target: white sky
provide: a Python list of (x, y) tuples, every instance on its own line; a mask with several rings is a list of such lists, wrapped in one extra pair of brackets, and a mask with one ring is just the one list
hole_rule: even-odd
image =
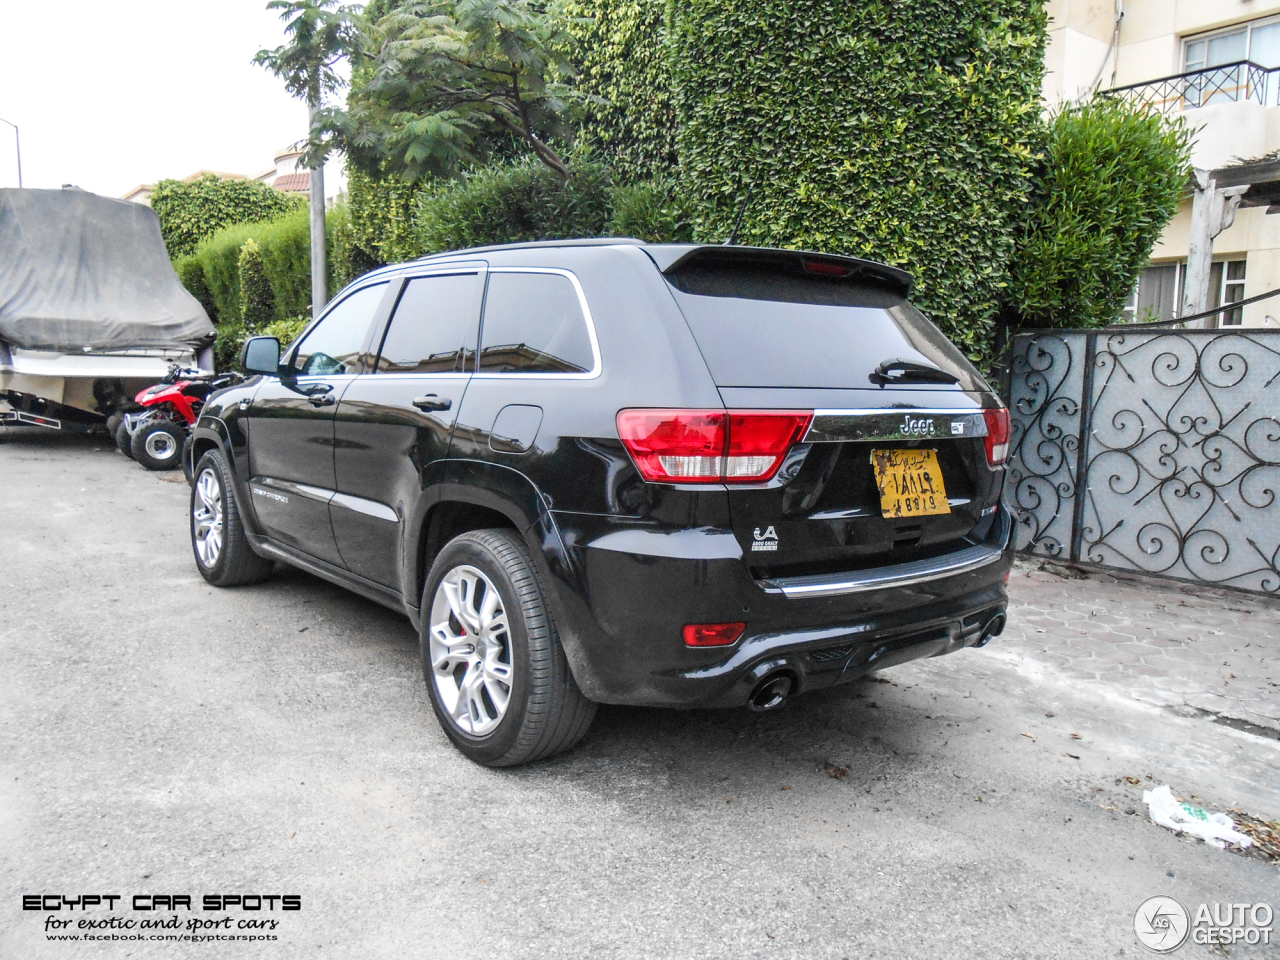
[[(259, 49), (283, 43), (283, 26), (276, 13), (266, 11), (264, 0), (65, 0), (61, 3), (0, 1), (0, 117), (20, 126), (23, 186), (54, 189), (68, 182), (107, 196), (119, 196), (139, 184), (184, 177), (200, 168), (252, 175), (272, 166), (275, 153), (306, 135), (306, 107), (286, 93), (279, 79), (249, 62)], [(0, 123), (0, 187), (18, 186), (13, 128)], [(326, 193), (333, 195), (339, 186), (336, 163), (326, 170)]]

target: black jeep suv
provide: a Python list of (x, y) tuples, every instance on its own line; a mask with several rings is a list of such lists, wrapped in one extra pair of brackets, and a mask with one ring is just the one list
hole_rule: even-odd
[(251, 380), (211, 397), (192, 435), (191, 533), (197, 565), (207, 581), (220, 587), (257, 581), (282, 560), (407, 614), (420, 630), (423, 673), (438, 721), (464, 755), (492, 767), (524, 763), (567, 749), (583, 737), (599, 702), (665, 706), (777, 706), (790, 694), (849, 681), (879, 667), (983, 644), (1004, 627), (1011, 522), (1001, 503), (1009, 414), (975, 369), (909, 301), (910, 275), (878, 263), (824, 254), (725, 246), (648, 245), (630, 239), (519, 244), (439, 255), (375, 271), (351, 284), (282, 356), (274, 338), (250, 339), (242, 359)]

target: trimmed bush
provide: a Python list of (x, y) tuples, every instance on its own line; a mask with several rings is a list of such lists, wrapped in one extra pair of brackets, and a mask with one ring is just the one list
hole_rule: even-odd
[(309, 315), (302, 315), (273, 322), (262, 330), (259, 335), (274, 336), (280, 341), (282, 349), (287, 347), (297, 338), (312, 319)]
[(1140, 105), (1113, 98), (1103, 98), (1059, 111), (1049, 121), (1049, 140), (1042, 171), (1013, 262), (1007, 301), (1015, 320), (1038, 326), (1100, 326), (1116, 321), (1159, 236), (1176, 210), (1188, 183), (1191, 132), (1184, 118), (1169, 119)]
[(666, 40), (667, 0), (568, 0), (563, 9), (568, 31), (578, 41), (570, 53), (580, 70), (574, 86), (591, 97), (588, 120), (580, 126), (579, 136), (599, 151), (621, 182), (644, 181), (673, 169), (676, 164), (676, 116)]
[(576, 160), (570, 163), (572, 177), (567, 183), (547, 167), (531, 159), (515, 163), (485, 168), (456, 180), (442, 182), (426, 188), (419, 197), (416, 214), (418, 245), (424, 254), (478, 246), (538, 240), (601, 236), (609, 219), (610, 178), (607, 169), (598, 163)]
[(219, 322), (239, 326), (241, 322), (241, 302), (239, 268), (240, 249), (258, 232), (254, 224), (241, 224), (224, 228), (206, 239), (199, 244), (194, 255), (202, 266), (206, 285), (215, 304)]
[(899, 0), (895, 2), (831, 3), (827, 0), (691, 0), (674, 6), (671, 36), (681, 177), (699, 241), (723, 241), (751, 184), (756, 188), (739, 236), (741, 243), (823, 250), (870, 257), (909, 269), (917, 279), (916, 300), (967, 353), (981, 359), (986, 352), (1043, 140), (1039, 98), (1047, 27), (1044, 5), (1026, 0)]
[(211, 174), (191, 182), (162, 180), (148, 199), (160, 222), (161, 232), (170, 256), (174, 259), (192, 254), (200, 242), (226, 226), (268, 220), (306, 205), (307, 201), (303, 198), (278, 191), (260, 182), (247, 180), (223, 180)]
[[(255, 239), (262, 249), (263, 266), (270, 284), (274, 300), (274, 319), (279, 320), (311, 312), (310, 218), (308, 209), (304, 208), (267, 223), (255, 225)], [(328, 283), (332, 287), (330, 267)]]
[(271, 284), (268, 280), (260, 249), (256, 241), (251, 237), (241, 246), (238, 263), (242, 323), (247, 330), (253, 331), (271, 322), (274, 318), (275, 301)]
[(242, 324), (237, 321), (221, 323), (216, 326), (216, 339), (214, 347), (214, 363), (217, 372), (226, 372), (239, 368), (240, 351), (248, 334)]
[(240, 368), (240, 356), (245, 342), (252, 336), (275, 336), (280, 342), (283, 349), (293, 342), (311, 320), (311, 316), (298, 316), (274, 321), (259, 330), (249, 330), (242, 324), (228, 324), (220, 325), (217, 330), (217, 339), (214, 349), (216, 371), (223, 372)]
[(204, 269), (200, 259), (192, 254), (178, 259), (174, 262), (175, 271), (181, 283), (203, 307), (211, 320), (216, 324), (218, 319), (217, 308), (204, 276)]
[(686, 210), (678, 195), (676, 182), (669, 177), (616, 187), (611, 196), (611, 219), (605, 231), (612, 236), (633, 237), (654, 243), (690, 242), (693, 238), (692, 226)]

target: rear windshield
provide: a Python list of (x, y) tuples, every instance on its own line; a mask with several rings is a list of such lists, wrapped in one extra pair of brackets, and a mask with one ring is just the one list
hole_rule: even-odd
[[(896, 291), (866, 280), (813, 277), (775, 268), (720, 261), (677, 269), (666, 276), (718, 387), (876, 388), (870, 376), (882, 361), (899, 359), (932, 365), (958, 377), (961, 390), (985, 390), (981, 377), (968, 361), (921, 312)], [(912, 384), (913, 388), (956, 389), (938, 384)]]

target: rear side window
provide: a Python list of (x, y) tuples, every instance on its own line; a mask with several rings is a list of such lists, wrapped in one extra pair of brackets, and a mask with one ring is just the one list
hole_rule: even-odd
[(586, 318), (574, 284), (568, 277), (559, 274), (490, 272), (485, 299), (479, 369), (483, 372), (536, 373), (585, 373), (594, 369), (594, 355)]
[(378, 374), (463, 372), (470, 369), (475, 353), (480, 287), (479, 274), (467, 274), (410, 279), (401, 295), (383, 342), (376, 370)]
[(713, 260), (679, 267), (666, 276), (716, 384), (722, 387), (773, 387), (867, 389), (876, 385), (871, 375), (881, 362), (902, 359), (934, 366), (957, 377), (963, 390), (986, 390), (981, 377), (959, 350), (900, 292), (870, 277), (828, 278), (810, 275), (775, 264)]
[(327, 376), (362, 373), (367, 365), (362, 350), (386, 288), (386, 283), (378, 283), (355, 291), (330, 309), (319, 322), (305, 337), (294, 354), (293, 367), (300, 376)]

